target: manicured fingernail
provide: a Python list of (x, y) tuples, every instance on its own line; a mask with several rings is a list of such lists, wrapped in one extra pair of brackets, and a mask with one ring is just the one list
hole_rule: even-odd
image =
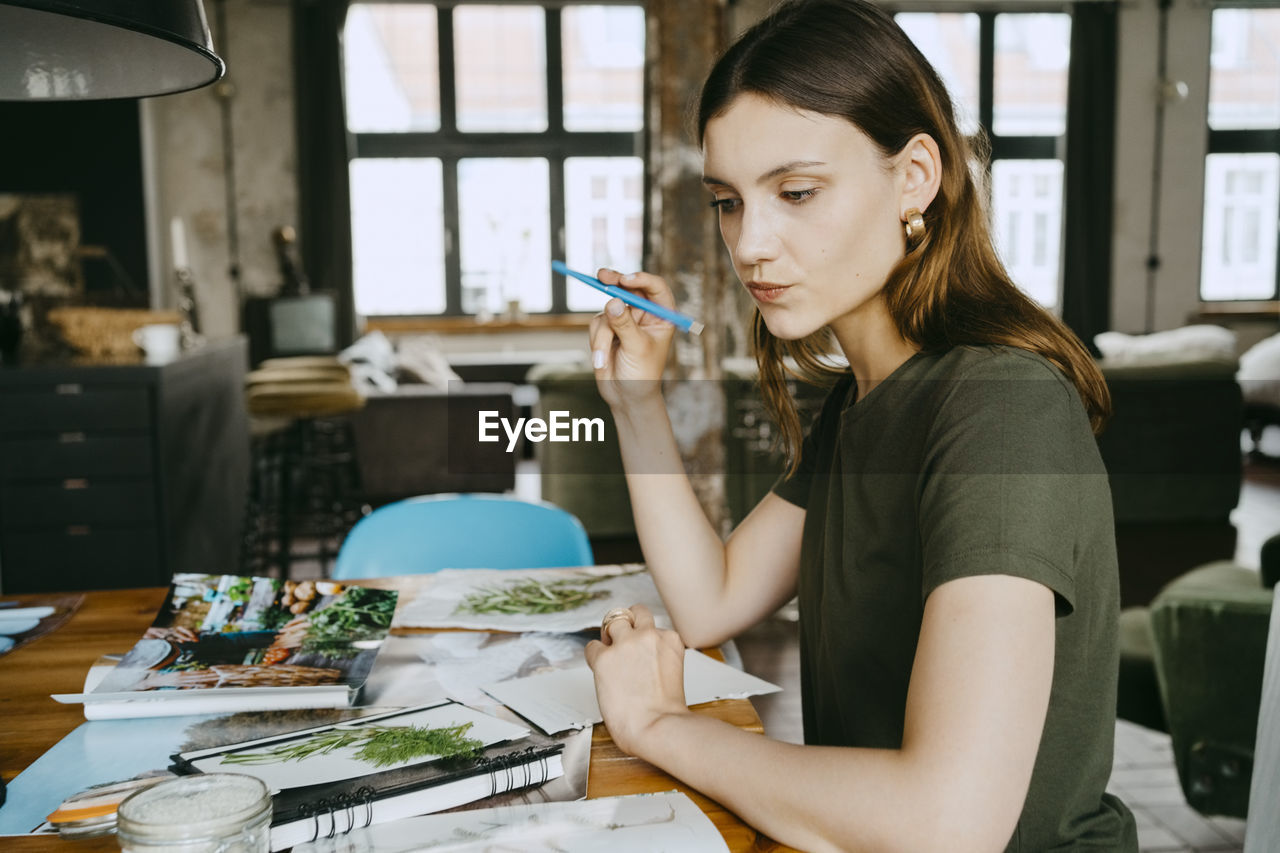
[(592, 354), (592, 364), (595, 369), (601, 369), (605, 366), (606, 358), (604, 351), (595, 350)]
[(615, 317), (621, 316), (621, 315), (625, 309), (624, 303), (619, 299), (613, 299), (608, 302), (606, 306), (606, 311), (611, 315)]
[(637, 276), (637, 273), (632, 272), (622, 276), (622, 280), (626, 282), (634, 282)]

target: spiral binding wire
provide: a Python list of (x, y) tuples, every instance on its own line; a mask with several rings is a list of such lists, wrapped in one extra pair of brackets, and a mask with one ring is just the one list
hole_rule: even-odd
[[(549, 766), (546, 755), (540, 756), (536, 762), (530, 760), (537, 751), (537, 747), (528, 747), (523, 750), (493, 757), (487, 760), (484, 766), (490, 773), (491, 787), (490, 796), (495, 796), (498, 792), (498, 772), (505, 773), (506, 786), (501, 790), (506, 791), (518, 790), (535, 784), (540, 785), (548, 781), (549, 773)], [(535, 763), (541, 767), (541, 779), (537, 783), (533, 782), (532, 767)], [(516, 768), (522, 768), (524, 772), (524, 780), (522, 784), (516, 785)]]
[[(348, 793), (339, 794), (330, 798), (321, 798), (301, 808), (299, 814), (302, 819), (312, 818), (313, 822), (312, 844), (321, 838), (322, 821), (326, 816), (329, 820), (328, 831), (322, 836), (329, 841), (340, 835), (346, 835), (355, 829), (370, 827), (373, 822), (376, 793), (374, 788), (366, 785)], [(523, 750), (489, 758), (483, 762), (482, 768), (488, 772), (491, 784), (490, 797), (501, 793), (544, 784), (549, 780), (550, 767), (546, 755), (539, 756), (536, 761), (531, 760), (537, 751), (534, 746)], [(357, 808), (364, 806), (363, 822), (357, 826)], [(518, 768), (522, 768), (524, 773), (522, 784), (516, 785)], [(499, 773), (505, 773), (505, 787), (499, 790)], [(338, 830), (340, 811), (345, 817), (345, 828)], [(535, 779), (534, 764), (541, 768), (540, 777)]]

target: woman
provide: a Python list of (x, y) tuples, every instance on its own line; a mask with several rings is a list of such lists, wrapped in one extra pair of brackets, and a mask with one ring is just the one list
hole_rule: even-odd
[[(714, 67), (703, 89), (697, 118), (706, 182), (734, 268), (756, 302), (755, 341), (764, 397), (775, 411), (791, 459), (788, 472), (724, 543), (704, 517), (685, 476), (658, 387), (673, 327), (612, 300), (591, 327), (598, 387), (614, 413), (640, 542), (677, 633), (658, 631), (643, 607), (612, 621), (587, 650), (603, 715), (616, 743), (709, 795), (773, 838), (805, 850), (1137, 850), (1132, 814), (1104, 789), (1112, 766), (1118, 590), (1109, 490), (1090, 427), (1102, 424), (1110, 404), (1101, 376), (1078, 339), (1014, 287), (997, 258), (948, 95), (934, 71), (887, 14), (863, 0), (794, 0), (745, 33)], [(738, 634), (798, 594), (801, 614), (801, 668), (806, 746), (775, 742), (687, 711), (682, 690), (682, 648), (714, 646)], [(834, 374), (835, 385), (806, 438), (783, 384), (783, 354), (809, 373)], [(669, 288), (656, 276), (600, 270), (600, 277), (672, 306)], [(836, 368), (821, 356), (832, 339), (849, 367)]]

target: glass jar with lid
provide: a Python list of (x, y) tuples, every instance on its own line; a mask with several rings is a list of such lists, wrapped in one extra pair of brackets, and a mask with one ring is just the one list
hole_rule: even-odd
[(160, 783), (130, 796), (121, 803), (117, 815), (117, 833), (121, 849), (127, 853), (269, 853), (272, 802), (269, 790), (261, 780), (244, 774), (215, 773), (186, 776)]

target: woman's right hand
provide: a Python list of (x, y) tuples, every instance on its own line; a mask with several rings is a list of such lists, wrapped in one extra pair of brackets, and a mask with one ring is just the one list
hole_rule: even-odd
[[(603, 312), (593, 317), (590, 324), (592, 362), (601, 395), (612, 408), (622, 408), (660, 396), (660, 385), (675, 327), (670, 323), (638, 308), (629, 306), (614, 297), (607, 303)], [(668, 285), (661, 277), (642, 272), (625, 275), (603, 267), (596, 275), (603, 283), (622, 287), (668, 308), (675, 308), (674, 298)]]

